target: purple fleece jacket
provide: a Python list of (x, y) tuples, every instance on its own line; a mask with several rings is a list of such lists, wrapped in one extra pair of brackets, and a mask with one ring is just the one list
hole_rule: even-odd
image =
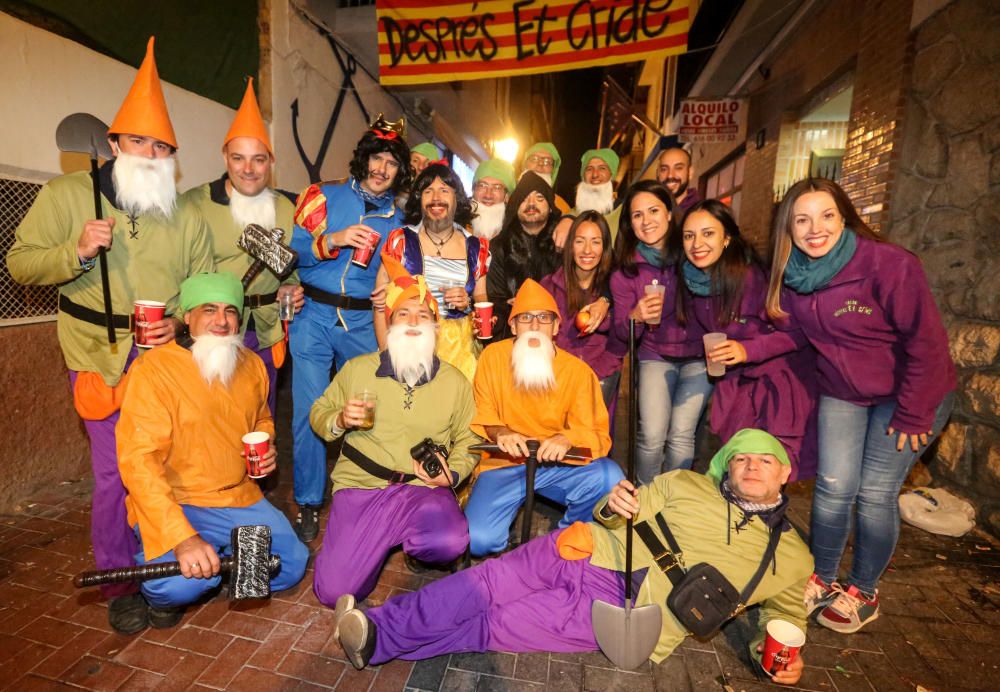
[(788, 319), (776, 327), (766, 315), (767, 278), (761, 268), (752, 265), (747, 271), (740, 308), (740, 318), (720, 326), (715, 298), (694, 296), (689, 293), (688, 320), (696, 322), (704, 332), (724, 332), (730, 340), (739, 341), (747, 351), (748, 362), (735, 366), (727, 366), (725, 375), (716, 382), (712, 397), (710, 417), (711, 428), (725, 441), (742, 428), (757, 428), (766, 430), (779, 439), (788, 451), (793, 461), (793, 481), (815, 476), (816, 462), (814, 413), (817, 397), (815, 353), (800, 330), (792, 328)]
[[(575, 324), (575, 314), (570, 314), (564, 273), (561, 268), (542, 279), (541, 285), (553, 295), (561, 315), (561, 322), (559, 332), (555, 339), (556, 345), (581, 359), (593, 369), (598, 378), (602, 380), (621, 369), (626, 348), (625, 344), (617, 339), (611, 332), (612, 317), (610, 312), (595, 332), (582, 336)], [(596, 300), (596, 296), (587, 300), (588, 304)]]
[(703, 357), (702, 328), (692, 321), (686, 326), (682, 326), (676, 321), (675, 298), (677, 279), (674, 267), (668, 266), (661, 269), (650, 264), (636, 251), (635, 258), (637, 273), (634, 277), (626, 276), (621, 269), (614, 271), (609, 282), (613, 298), (613, 334), (624, 344), (628, 344), (629, 314), (644, 294), (644, 287), (654, 279), (666, 287), (661, 321), (659, 325), (636, 324), (636, 334), (639, 360), (661, 360), (665, 358), (688, 359)]
[(890, 424), (895, 429), (912, 435), (930, 431), (936, 409), (946, 395), (956, 387), (956, 373), (948, 350), (948, 338), (919, 259), (899, 246), (875, 241), (858, 236), (855, 254), (827, 286), (810, 294), (783, 291), (782, 305), (819, 353), (818, 366), (820, 393), (865, 407), (896, 400), (897, 406)]

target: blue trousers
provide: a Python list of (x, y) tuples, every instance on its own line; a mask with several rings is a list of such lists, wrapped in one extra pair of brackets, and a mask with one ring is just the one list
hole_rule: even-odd
[[(856, 513), (856, 521), (853, 560), (847, 582), (867, 594), (875, 593), (879, 579), (891, 560), (899, 536), (898, 496), (902, 485), (919, 454), (911, 450), (908, 442), (902, 451), (896, 451), (898, 433), (889, 437), (887, 431), (896, 407), (895, 401), (868, 407), (822, 395), (819, 402), (818, 420), (819, 464), (813, 501), (811, 524), (811, 549), (814, 556), (816, 574), (828, 585), (837, 579), (839, 566), (851, 529), (852, 519)], [(937, 408), (932, 428), (935, 436), (941, 431), (951, 411), (954, 393), (949, 393)]]
[(312, 430), (309, 420), (310, 409), (331, 382), (334, 364), (338, 370), (351, 358), (378, 350), (370, 311), (366, 325), (345, 330), (339, 323), (335, 308), (306, 299), (305, 306), (289, 325), (290, 349), (293, 359), (292, 382), (293, 413), (292, 422), (294, 470), (294, 498), (298, 505), (322, 505), (325, 498), (326, 476), (326, 449), (324, 441)]
[[(476, 481), (465, 510), (469, 526), (471, 554), (476, 557), (503, 551), (508, 543), (510, 527), (526, 495), (525, 466), (517, 465), (482, 472)], [(559, 528), (564, 528), (576, 521), (591, 521), (594, 507), (624, 476), (620, 467), (611, 458), (603, 457), (583, 466), (539, 466), (535, 479), (535, 492), (568, 508), (559, 523)]]
[[(290, 588), (299, 582), (304, 575), (309, 555), (309, 549), (299, 540), (286, 517), (264, 498), (252, 506), (241, 508), (209, 508), (181, 505), (186, 518), (202, 539), (217, 549), (222, 556), (232, 555), (231, 530), (237, 526), (250, 525), (268, 525), (271, 529), (272, 553), (281, 557), (281, 569), (271, 580), (271, 590), (278, 591)], [(219, 585), (222, 579), (221, 575), (207, 579), (176, 577), (152, 580), (142, 583), (142, 593), (151, 605), (162, 608), (181, 606), (194, 602), (205, 593)], [(168, 562), (176, 560), (173, 550), (148, 562), (145, 558), (139, 531), (137, 526), (135, 532), (141, 543), (136, 558), (136, 564)]]

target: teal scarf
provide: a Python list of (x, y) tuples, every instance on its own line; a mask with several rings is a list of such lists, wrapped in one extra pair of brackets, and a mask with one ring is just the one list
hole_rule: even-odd
[(646, 262), (655, 267), (662, 269), (664, 265), (663, 253), (659, 249), (649, 245), (639, 240), (636, 247), (637, 250), (646, 261)]
[(713, 291), (712, 286), (711, 277), (709, 273), (696, 267), (689, 261), (685, 259), (682, 266), (685, 283), (690, 292), (696, 296), (705, 297), (718, 294), (718, 290)]
[(857, 236), (851, 229), (845, 228), (835, 246), (825, 255), (816, 259), (811, 259), (798, 248), (793, 246), (784, 273), (784, 283), (800, 294), (809, 294), (826, 286), (843, 268), (854, 255), (857, 247)]

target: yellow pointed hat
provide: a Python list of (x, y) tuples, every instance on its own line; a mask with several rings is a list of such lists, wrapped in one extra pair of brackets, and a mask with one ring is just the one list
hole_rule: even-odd
[(257, 139), (263, 143), (272, 156), (274, 155), (267, 127), (263, 120), (253, 88), (253, 78), (250, 77), (243, 99), (224, 141), (224, 146), (236, 137), (248, 137)]
[(168, 113), (154, 57), (154, 37), (150, 37), (147, 46), (146, 54), (133, 83), (126, 97), (108, 130), (109, 134), (132, 134), (151, 137), (177, 148), (176, 137)]

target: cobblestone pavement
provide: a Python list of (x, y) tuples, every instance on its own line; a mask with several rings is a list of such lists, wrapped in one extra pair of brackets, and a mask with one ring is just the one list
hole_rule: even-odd
[[(89, 538), (90, 483), (85, 478), (42, 491), (23, 501), (14, 514), (0, 517), (0, 689), (22, 690), (76, 688), (101, 690), (188, 689), (270, 690), (601, 690), (755, 690), (773, 686), (752, 670), (745, 650), (757, 614), (752, 610), (729, 625), (710, 644), (689, 640), (660, 665), (647, 664), (635, 673), (616, 670), (602, 654), (461, 654), (414, 663), (399, 661), (360, 672), (351, 669), (333, 635), (332, 611), (321, 607), (311, 592), (312, 570), (298, 587), (262, 603), (231, 604), (221, 595), (189, 609), (177, 628), (147, 631), (132, 637), (114, 634), (107, 625), (106, 608), (96, 590), (74, 590), (70, 576), (91, 566)], [(882, 616), (859, 633), (845, 637), (812, 625), (804, 653), (808, 665), (799, 689), (828, 691), (997, 689), (1000, 675), (1000, 545), (977, 533), (961, 539), (940, 538), (904, 526), (896, 559), (881, 583)], [(442, 573), (411, 574), (398, 551), (389, 558), (370, 604), (418, 587)], [(283, 460), (279, 481), (268, 497), (292, 516), (287, 418), (278, 422)], [(793, 520), (807, 527), (810, 487), (800, 484), (791, 489)], [(556, 511), (543, 505), (537, 511), (532, 526), (538, 534), (552, 526)], [(291, 409), (284, 388), (281, 410)]]

